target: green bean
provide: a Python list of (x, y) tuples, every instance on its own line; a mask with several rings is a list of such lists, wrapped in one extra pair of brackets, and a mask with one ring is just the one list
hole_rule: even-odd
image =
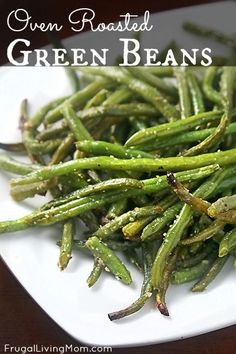
[[(118, 197), (115, 193), (114, 198), (117, 199), (122, 199), (125, 197), (136, 197), (140, 195), (160, 192), (165, 189), (169, 185), (167, 183), (166, 176), (160, 176), (162, 177), (153, 178), (141, 181), (138, 183), (143, 183), (143, 188), (137, 189), (133, 191), (127, 191), (121, 194), (120, 191)], [(218, 170), (218, 165), (214, 165), (202, 168), (190, 171), (176, 173), (176, 177), (182, 182), (192, 180), (196, 180), (201, 179), (210, 175)], [(88, 189), (91, 193), (91, 186), (89, 186), (74, 192), (70, 193), (68, 196), (59, 198), (51, 202), (47, 203), (39, 209), (45, 210), (67, 203), (71, 201), (76, 200), (81, 196), (81, 192), (86, 194)], [(228, 171), (233, 173), (235, 169), (229, 169)], [(111, 181), (106, 183), (110, 185)], [(161, 206), (165, 208), (165, 205)], [(92, 186), (92, 191), (94, 191), (93, 188)]]
[[(222, 98), (222, 104), (224, 108), (225, 113), (227, 117), (227, 124), (228, 126), (231, 122), (233, 114), (234, 94), (234, 85), (236, 74), (236, 72), (235, 67), (226, 66), (228, 67), (223, 67), (223, 71), (221, 77), (220, 86), (220, 90)], [(228, 137), (224, 144), (225, 147), (228, 148), (231, 146), (232, 141), (232, 137)]]
[(160, 231), (164, 229), (165, 226), (167, 226), (173, 221), (183, 205), (180, 201), (164, 211), (163, 215), (156, 218), (143, 229), (141, 236), (142, 241), (143, 241), (149, 238), (155, 237), (156, 238), (159, 234), (160, 236)]
[(204, 259), (198, 264), (192, 267), (183, 269), (183, 270), (176, 271), (172, 274), (171, 279), (171, 283), (174, 284), (182, 284), (188, 282), (190, 282), (201, 277), (209, 268), (210, 264), (210, 261), (206, 259)]
[(109, 156), (111, 155), (118, 158), (142, 158), (140, 157), (147, 158), (154, 158), (154, 155), (137, 150), (133, 149), (129, 149), (117, 144), (114, 144), (103, 141), (93, 141), (85, 140), (81, 142), (78, 142), (76, 145), (78, 149), (88, 154), (91, 154), (97, 156)]
[(94, 235), (98, 237), (103, 239), (108, 237), (113, 233), (124, 226), (130, 222), (132, 222), (140, 218), (153, 215), (153, 216), (161, 212), (161, 209), (157, 206), (147, 206), (149, 207), (136, 208), (133, 210), (127, 212), (117, 217), (96, 231)]
[[(165, 190), (168, 186), (167, 179), (166, 181), (166, 176), (160, 176), (162, 177), (153, 178), (141, 181), (144, 185), (142, 189), (138, 189), (133, 191), (127, 191), (122, 194), (119, 192), (119, 198), (117, 198), (116, 191), (114, 197), (116, 199), (121, 199), (125, 196), (130, 197), (136, 197), (140, 195), (146, 194), (155, 193)], [(189, 171), (176, 173), (176, 177), (183, 182), (191, 180), (196, 180), (201, 179), (210, 175), (218, 170), (218, 165), (213, 165), (211, 166)], [(59, 198), (55, 201), (50, 202), (45, 204), (40, 210), (44, 210), (48, 209), (53, 206), (53, 207), (69, 202), (67, 201), (72, 201), (80, 197), (81, 190), (72, 193), (64, 198)], [(226, 172), (234, 171), (234, 169), (230, 169)]]
[(236, 248), (236, 228), (233, 228), (233, 229), (225, 234), (220, 243), (219, 248), (219, 257), (223, 257), (227, 255), (233, 250)]
[(131, 189), (139, 189), (143, 188), (143, 183), (140, 181), (134, 179), (128, 178), (115, 178), (117, 179), (112, 179), (98, 183), (93, 185), (89, 185), (89, 186), (80, 191), (80, 197), (84, 197), (98, 192), (101, 191), (112, 190), (118, 188), (118, 189), (125, 188), (126, 190)]
[(161, 284), (161, 280), (163, 273), (164, 268), (167, 259), (171, 253), (177, 245), (184, 231), (188, 226), (192, 218), (192, 210), (188, 205), (184, 205), (180, 213), (177, 218), (168, 231), (158, 251), (155, 259), (153, 264), (152, 273), (152, 281), (153, 287), (159, 291)]
[[(33, 197), (37, 194), (41, 195), (45, 195), (48, 189), (56, 188), (55, 187), (56, 183), (55, 179), (50, 181), (37, 183), (29, 185), (16, 187), (12, 189), (11, 190), (11, 195), (14, 199), (15, 200), (19, 201), (24, 200), (24, 199)], [(54, 153), (49, 164), (51, 164), (50, 165), (59, 163), (65, 158), (67, 154), (71, 149), (72, 145), (74, 141), (73, 137), (70, 133), (67, 138), (65, 138)]]
[(8, 156), (4, 154), (0, 154), (0, 169), (5, 171), (20, 175), (26, 175), (31, 172), (39, 168), (39, 165), (33, 164), (35, 165), (30, 164), (26, 164), (22, 162), (19, 162)]
[(108, 97), (109, 91), (107, 89), (103, 89), (100, 91), (93, 97), (87, 102), (84, 108), (85, 109), (87, 109), (98, 106), (102, 104), (105, 102), (107, 97)]
[(155, 67), (149, 66), (151, 67), (145, 67), (145, 69), (146, 71), (151, 73), (157, 76), (162, 77), (172, 77), (173, 75), (173, 68), (171, 67)]
[(195, 115), (198, 114), (205, 112), (205, 109), (203, 96), (197, 80), (195, 76), (194, 76), (192, 72), (188, 71), (187, 76), (187, 80), (191, 97), (192, 104), (194, 113)]
[(61, 241), (60, 250), (60, 254), (58, 264), (60, 270), (64, 270), (67, 266), (71, 258), (71, 254), (73, 245), (74, 229), (74, 224), (73, 220), (68, 220), (70, 221), (65, 222), (63, 226), (63, 235)]
[(219, 124), (212, 134), (210, 135), (204, 140), (197, 145), (191, 148), (183, 153), (183, 156), (193, 156), (207, 151), (211, 148), (214, 147), (215, 150), (218, 146), (225, 132), (227, 126), (229, 122), (229, 117), (227, 114), (223, 114), (223, 115)]
[(209, 207), (208, 212), (211, 217), (214, 217), (221, 213), (227, 212), (228, 210), (233, 209), (236, 207), (236, 195), (231, 195), (233, 196), (228, 196), (220, 198)]
[(111, 105), (102, 105), (90, 108), (85, 110), (81, 110), (79, 113), (79, 116), (81, 120), (90, 121), (98, 118), (107, 116), (116, 117), (138, 116), (139, 118), (140, 116), (155, 117), (157, 114), (155, 108), (153, 108), (151, 104), (145, 103), (140, 103), (136, 102), (138, 103), (125, 103), (109, 106)]
[(80, 118), (75, 112), (72, 107), (68, 105), (64, 105), (61, 110), (72, 132), (74, 136), (77, 141), (84, 140), (93, 140), (93, 139), (90, 134), (84, 126), (80, 119)]
[(163, 93), (170, 96), (177, 97), (177, 92), (176, 87), (167, 83), (162, 79), (158, 77), (147, 71), (145, 67), (128, 67), (127, 70), (133, 75), (142, 81), (143, 81), (149, 84), (154, 87), (155, 87)]
[(50, 102), (39, 110), (37, 113), (30, 118), (28, 117), (27, 108), (27, 102), (25, 99), (22, 103), (22, 113), (24, 117), (23, 120), (22, 136), (23, 142), (25, 146), (29, 156), (33, 162), (38, 159), (37, 155), (53, 151), (58, 147), (61, 142), (60, 138), (54, 141), (47, 141), (43, 143), (39, 143), (36, 138), (38, 132), (37, 129), (42, 123), (45, 116), (49, 110), (54, 108), (55, 106), (64, 102), (66, 98), (62, 96), (62, 98), (54, 100)]
[(132, 281), (131, 275), (119, 258), (116, 256), (114, 252), (110, 249), (100, 240), (97, 237), (93, 236), (86, 241), (86, 245), (96, 257), (99, 257), (110, 272), (115, 275), (115, 276), (117, 280), (121, 280), (124, 284), (130, 284)]
[[(49, 165), (52, 165), (60, 163), (70, 154), (73, 150), (74, 139), (73, 134), (68, 134), (66, 138), (63, 140), (54, 153), (51, 158)], [(57, 182), (57, 179), (42, 183), (41, 188), (42, 190), (47, 189), (49, 189), (53, 197), (61, 195), (61, 193), (65, 193), (68, 189), (69, 185), (74, 183), (74, 175), (73, 173), (69, 175), (71, 176), (67, 176), (67, 180), (66, 189), (63, 183), (63, 178), (59, 179), (61, 184), (62, 184), (61, 190), (56, 186)], [(76, 187), (78, 184), (78, 179), (81, 179), (77, 177), (76, 182)]]
[(123, 102), (128, 100), (129, 99), (133, 96), (133, 94), (129, 89), (125, 87), (121, 87), (116, 90), (103, 102), (103, 106), (111, 106), (116, 105)]
[(112, 157), (95, 157), (79, 159), (63, 163), (53, 166), (42, 167), (22, 178), (13, 179), (11, 182), (11, 187), (28, 184), (49, 179), (74, 172), (86, 169), (105, 170), (124, 170), (144, 172), (149, 172), (162, 170), (163, 171), (173, 170), (174, 171), (186, 170), (201, 167), (208, 166), (217, 162), (221, 167), (236, 163), (236, 149), (232, 149), (225, 151), (221, 151), (190, 157), (174, 157), (150, 159), (145, 158), (135, 159), (119, 159)]
[[(82, 198), (77, 201), (76, 193), (72, 194), (76, 199), (71, 206), (71, 202), (67, 203), (66, 198), (63, 200), (59, 198), (60, 201), (65, 202), (65, 204), (56, 208), (53, 204), (48, 204), (53, 207), (47, 211), (48, 203), (46, 203), (44, 207), (22, 218), (15, 220), (0, 222), (0, 233), (14, 232), (26, 229), (33, 226), (40, 225), (50, 225), (78, 215), (87, 212), (87, 211), (101, 206), (106, 204), (110, 204), (119, 199), (133, 197), (139, 194), (152, 193), (156, 193), (167, 188), (166, 176), (156, 178), (147, 180), (142, 189), (138, 190), (132, 190), (122, 193), (119, 191), (108, 192), (104, 195), (96, 197), (95, 196)], [(218, 167), (216, 165), (205, 168), (176, 173), (176, 177), (183, 182), (185, 181), (201, 179), (214, 173)]]
[[(67, 105), (65, 105), (62, 109), (62, 111), (74, 136), (76, 140), (93, 140), (93, 138), (88, 131), (81, 121), (79, 117), (75, 112), (71, 106)], [(96, 182), (97, 182), (97, 178), (99, 180), (98, 176), (95, 171), (88, 171), (88, 173), (92, 179)], [(78, 158), (83, 157), (83, 154), (78, 150), (76, 150), (74, 155), (74, 159)]]
[(152, 289), (151, 276), (151, 272), (153, 261), (153, 253), (154, 255), (153, 248), (153, 244), (149, 242), (144, 242), (146, 243), (142, 243), (141, 248), (142, 246), (142, 255), (143, 265), (144, 277), (141, 291), (141, 295), (142, 295), (146, 292), (152, 292), (153, 288)]
[(150, 223), (153, 220), (154, 216), (148, 216), (138, 220), (131, 222), (125, 225), (122, 229), (123, 234), (126, 239), (132, 239), (137, 237), (146, 225)]
[(145, 304), (152, 294), (152, 288), (150, 280), (150, 273), (152, 262), (152, 250), (150, 246), (151, 245), (147, 245), (143, 244), (142, 248), (143, 252), (144, 272), (144, 278), (141, 293), (139, 298), (133, 303), (129, 306), (123, 310), (118, 311), (108, 314), (108, 316), (111, 321), (120, 319), (135, 313), (141, 309)]
[(212, 134), (210, 135), (203, 141), (196, 146), (195, 146), (184, 153), (184, 156), (192, 156), (206, 151), (213, 147), (216, 149), (221, 141), (225, 132), (225, 131), (231, 120), (232, 111), (233, 91), (233, 87), (235, 74), (235, 70), (231, 67), (224, 67), (221, 80), (221, 87), (222, 103), (224, 106), (225, 113), (223, 115), (218, 126)]
[(169, 285), (171, 274), (175, 266), (176, 261), (178, 253), (178, 250), (175, 250), (173, 254), (169, 257), (168, 262), (167, 262), (163, 271), (163, 276), (159, 291), (157, 293), (156, 298), (156, 302), (158, 309), (162, 315), (167, 316), (169, 316), (169, 312), (167, 307), (165, 298), (167, 290)]
[(65, 97), (58, 98), (51, 101), (40, 109), (32, 116), (27, 124), (27, 127), (35, 129), (39, 127), (42, 122), (47, 114), (52, 110), (56, 109), (57, 107), (61, 105), (68, 99), (69, 99), (68, 96), (63, 96)]
[(172, 172), (168, 172), (167, 175), (167, 179), (170, 186), (173, 192), (176, 193), (180, 200), (184, 201), (185, 202), (189, 205), (202, 213), (206, 213), (207, 214), (208, 209), (210, 206), (212, 204), (206, 201), (201, 198), (197, 197), (190, 193), (190, 191), (181, 183), (177, 180)]
[(207, 112), (192, 116), (185, 119), (174, 122), (163, 124), (148, 128), (142, 131), (136, 133), (132, 136), (128, 140), (125, 145), (128, 147), (141, 144), (146, 144), (151, 142), (155, 139), (156, 140), (162, 138), (172, 137), (172, 136), (189, 130), (201, 124), (207, 123), (211, 121), (219, 120), (222, 116), (222, 112), (218, 111)]
[(123, 199), (121, 199), (111, 205), (107, 213), (106, 217), (110, 220), (114, 219), (115, 217), (119, 216), (124, 213), (127, 208), (127, 199), (125, 198)]
[(111, 321), (120, 319), (122, 318), (130, 315), (137, 312), (138, 311), (144, 306), (147, 301), (152, 295), (152, 293), (151, 292), (147, 292), (145, 293), (138, 298), (140, 299), (137, 300), (131, 305), (125, 309), (111, 313), (108, 314), (108, 316)]
[(54, 153), (51, 159), (50, 164), (56, 164), (64, 160), (64, 159), (71, 150), (73, 146), (74, 142), (74, 138), (72, 134), (68, 134), (68, 136), (63, 140)]
[(19, 129), (21, 132), (23, 137), (24, 130), (25, 124), (29, 119), (28, 106), (28, 101), (27, 99), (23, 99), (21, 102), (20, 106), (19, 123)]
[[(110, 240), (106, 240), (106, 245), (114, 251), (121, 252), (123, 252), (129, 249), (133, 249), (133, 248), (137, 247), (137, 248), (141, 246), (140, 243), (139, 243), (135, 241), (120, 241)], [(87, 249), (85, 244), (86, 240), (74, 240), (73, 245), (73, 250), (77, 250), (78, 251)], [(60, 242), (56, 243), (60, 246)]]
[(0, 143), (0, 149), (11, 152), (21, 152), (19, 153), (25, 152), (25, 147), (23, 143)]
[(236, 224), (236, 211), (234, 210), (229, 210), (229, 211), (221, 213), (217, 215), (216, 216), (217, 220), (221, 221), (225, 223), (232, 224)]
[(206, 228), (196, 235), (185, 239), (180, 242), (182, 246), (183, 245), (189, 245), (200, 241), (204, 241), (209, 239), (210, 238), (211, 238), (220, 232), (224, 229), (225, 223), (218, 221), (214, 221), (211, 225)]
[[(20, 175), (10, 181), (11, 196), (18, 201), (37, 195), (45, 196), (49, 192), (53, 199), (19, 219), (0, 222), (0, 234), (15, 232), (33, 227), (44, 227), (56, 224), (63, 229), (61, 240), (57, 243), (60, 247), (58, 266), (62, 270), (67, 267), (73, 251), (82, 251), (93, 260), (93, 266), (87, 281), (89, 288), (97, 282), (103, 270), (109, 271), (118, 279), (128, 285), (132, 282), (131, 275), (116, 252), (121, 252), (128, 264), (132, 263), (143, 276), (143, 280), (138, 299), (125, 309), (108, 314), (112, 321), (132, 314), (141, 309), (151, 296), (155, 296), (158, 309), (164, 315), (169, 315), (166, 299), (166, 294), (170, 281), (177, 284), (198, 279), (191, 291), (202, 291), (214, 279), (230, 256), (236, 257), (236, 145), (234, 140), (236, 131), (235, 86), (236, 70), (232, 65), (234, 52), (229, 59), (223, 58), (224, 63), (217, 67), (211, 66), (206, 69), (190, 68), (126, 67), (83, 67), (78, 69), (83, 75), (79, 77), (84, 88), (68, 96), (50, 102), (29, 118), (26, 99), (22, 104), (19, 124), (22, 134), (22, 143), (10, 144), (0, 143), (0, 148), (15, 152), (22, 152), (31, 159), (32, 165), (19, 162), (0, 154), (0, 169)], [(75, 239), (75, 226), (82, 227), (81, 239)], [(159, 56), (170, 54), (169, 45)], [(74, 68), (68, 71), (76, 78)], [(171, 44), (181, 53), (175, 42)]]
[(204, 259), (211, 253), (213, 249), (217, 249), (214, 247), (215, 243), (208, 242), (208, 243), (201, 248), (199, 252), (194, 255), (192, 255), (188, 258), (184, 260), (182, 260), (177, 263), (177, 267), (180, 268), (188, 268), (194, 266), (198, 264)]
[[(228, 197), (221, 198), (217, 201), (211, 204), (207, 201), (195, 196), (189, 192), (189, 190), (180, 183), (171, 172), (167, 172), (167, 178), (168, 182), (173, 191), (177, 194), (179, 198), (185, 202), (199, 211), (207, 214), (211, 217), (214, 217), (226, 211), (230, 208), (233, 208), (236, 204), (236, 195)], [(232, 166), (218, 172), (215, 176), (217, 183), (219, 183), (232, 172), (235, 170), (235, 166)], [(215, 194), (219, 190), (213, 184), (209, 186), (211, 193)]]
[(226, 66), (224, 67), (223, 68), (223, 72), (222, 72), (220, 85), (222, 100), (223, 105), (227, 113), (227, 114), (231, 114), (231, 113), (233, 106), (234, 85), (236, 74), (236, 72), (235, 67), (231, 66)]
[(75, 192), (73, 192), (65, 198), (63, 197), (59, 198), (55, 201), (50, 202), (45, 205), (45, 206), (40, 209), (42, 210), (46, 210), (51, 208), (52, 207), (60, 206), (61, 205), (68, 202), (100, 192), (103, 192), (111, 190), (120, 189), (124, 187), (126, 190), (131, 189), (139, 189), (143, 188), (143, 183), (140, 181), (134, 179), (122, 178), (118, 178), (116, 179), (112, 179), (105, 181), (100, 182), (93, 185), (87, 185), (84, 187)]
[[(186, 132), (176, 136), (171, 137), (171, 139), (167, 139), (165, 138), (156, 140), (151, 147), (151, 149), (155, 149), (162, 148), (179, 145), (201, 141), (203, 140), (213, 133), (214, 133), (215, 129), (216, 128), (206, 128), (208, 129), (203, 129), (194, 131)], [(225, 133), (223, 133), (227, 136), (231, 134), (235, 134), (236, 132), (236, 123), (231, 123), (226, 129)]]
[(192, 111), (191, 106), (190, 94), (187, 79), (186, 68), (182, 67), (175, 67), (174, 69), (174, 73), (177, 81), (179, 94), (180, 106), (181, 118), (184, 119), (190, 116), (191, 116)]
[(57, 127), (51, 126), (48, 128), (46, 128), (38, 133), (36, 137), (37, 140), (41, 142), (42, 141), (46, 141), (51, 139), (60, 138), (64, 138), (68, 135), (69, 131), (67, 125), (66, 127), (65, 123), (64, 121), (64, 125), (60, 127)]
[(86, 281), (89, 287), (92, 287), (98, 280), (104, 268), (104, 266), (103, 262), (99, 257), (95, 257), (94, 262), (93, 268), (89, 276)]
[(79, 69), (84, 72), (93, 73), (99, 75), (104, 76), (123, 84), (127, 85), (131, 91), (133, 91), (143, 97), (146, 101), (151, 103), (157, 110), (157, 111), (161, 113), (168, 118), (178, 117), (179, 113), (174, 106), (173, 106), (154, 88), (152, 86), (132, 77), (128, 72), (127, 74), (124, 70), (120, 70), (114, 67), (105, 68), (99, 67), (93, 68), (85, 67)]
[(55, 184), (54, 181), (48, 181), (50, 182), (42, 183), (36, 183), (24, 186), (14, 187), (16, 188), (11, 189), (10, 193), (12, 198), (16, 201), (21, 201), (27, 198), (30, 198), (35, 196), (36, 194), (44, 196), (46, 195), (48, 189)]
[[(158, 251), (155, 259), (153, 264), (152, 273), (152, 283), (154, 288), (159, 289), (162, 275), (165, 264), (168, 257), (175, 248), (179, 242), (184, 232), (188, 226), (192, 219), (193, 215), (193, 211), (189, 205), (185, 204), (177, 218), (167, 233)], [(213, 194), (217, 189), (218, 184), (225, 176), (230, 171), (229, 169), (226, 171), (219, 171), (212, 176), (205, 182), (194, 192), (194, 196), (197, 197), (206, 198)]]
[(213, 86), (213, 85), (217, 71), (218, 71), (218, 67), (212, 66), (211, 66), (206, 69), (203, 81), (203, 89), (204, 93), (208, 99), (217, 105), (222, 106), (222, 98), (219, 92), (214, 89)]
[(228, 259), (228, 256), (226, 256), (222, 258), (217, 257), (213, 264), (211, 266), (208, 270), (199, 281), (195, 284), (194, 285), (191, 290), (193, 292), (201, 292), (205, 290), (208, 285), (212, 282), (222, 269)]
[(105, 79), (99, 79), (101, 80), (96, 80), (81, 90), (77, 92), (65, 100), (64, 99), (63, 103), (59, 104), (48, 112), (45, 118), (45, 122), (46, 124), (50, 124), (57, 121), (61, 118), (61, 107), (62, 109), (64, 102), (65, 104), (69, 104), (74, 108), (72, 109), (77, 109), (84, 105), (87, 101), (89, 99), (102, 89), (103, 89), (110, 83)]
[(53, 152), (59, 147), (63, 140), (60, 138), (61, 139), (56, 139), (43, 142), (40, 142), (40, 143), (35, 140), (34, 141), (32, 140), (30, 141), (28, 147), (31, 154), (39, 155), (46, 154)]
[[(35, 162), (40, 163), (39, 158), (32, 153), (31, 151), (31, 147), (32, 143), (35, 143), (35, 139), (34, 137), (36, 134), (35, 129), (36, 131), (37, 127), (34, 128), (26, 125), (29, 124), (28, 103), (27, 99), (25, 99), (21, 102), (20, 113), (20, 122), (22, 137), (22, 141), (25, 147), (28, 156), (33, 163)], [(39, 124), (41, 124), (41, 120), (40, 119)]]

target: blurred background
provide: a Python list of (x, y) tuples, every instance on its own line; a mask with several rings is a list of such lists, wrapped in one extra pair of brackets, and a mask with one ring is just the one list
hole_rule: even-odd
[(48, 39), (45, 33), (38, 30), (34, 31), (34, 32), (27, 29), (22, 32), (13, 32), (8, 28), (6, 19), (9, 13), (14, 10), (21, 8), (26, 9), (32, 18), (32, 21), (39, 23), (43, 22), (47, 23), (51, 22), (65, 25), (60, 32), (60, 37), (63, 38), (76, 34), (69, 28), (68, 22), (66, 22), (69, 13), (77, 8), (86, 7), (92, 8), (97, 13), (93, 22), (95, 26), (102, 22), (106, 23), (118, 21), (120, 14), (124, 14), (128, 12), (132, 14), (143, 15), (144, 11), (148, 10), (152, 13), (159, 12), (171, 9), (200, 4), (218, 2), (216, 1), (194, 0), (191, 1), (187, 0), (167, 0), (163, 1), (153, 0), (138, 1), (128, 0), (111, 1), (107, 0), (70, 0), (64, 1), (50, 0), (46, 1), (20, 0), (0, 0), (1, 9), (0, 14), (1, 37), (0, 60), (0, 65), (7, 63), (6, 50), (11, 41), (17, 38), (25, 38), (31, 41), (31, 47), (28, 49), (40, 48), (48, 43)]

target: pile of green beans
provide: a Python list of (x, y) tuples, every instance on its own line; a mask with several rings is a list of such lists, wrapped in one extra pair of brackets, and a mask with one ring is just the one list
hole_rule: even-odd
[[(74, 253), (83, 252), (94, 261), (87, 279), (88, 287), (94, 286), (104, 271), (128, 286), (132, 281), (131, 263), (144, 275), (139, 298), (126, 308), (109, 314), (110, 320), (116, 320), (134, 313), (141, 309), (150, 298), (156, 300), (157, 309), (165, 316), (169, 315), (166, 297), (169, 284), (180, 284), (194, 281), (191, 291), (202, 292), (214, 279), (224, 266), (229, 257), (236, 257), (236, 143), (236, 92), (235, 88), (236, 66), (207, 67), (198, 71), (194, 68), (154, 68), (86, 67), (68, 71), (76, 90), (72, 95), (54, 100), (43, 107), (33, 116), (29, 118), (26, 100), (21, 104), (20, 121), (22, 141), (9, 144), (0, 143), (0, 148), (9, 151), (0, 155), (0, 169), (17, 176), (10, 180), (11, 195), (17, 202), (39, 195), (51, 196), (50, 201), (20, 219), (0, 222), (0, 234), (20, 231), (32, 227), (46, 227), (57, 223), (62, 230), (57, 243), (59, 247), (58, 266), (62, 272), (69, 266)], [(21, 163), (10, 156), (9, 152), (25, 154), (29, 158), (29, 163)], [(90, 80), (81, 80), (89, 76)], [(83, 225), (85, 232), (79, 226)], [(76, 70), (80, 70), (78, 77)]]

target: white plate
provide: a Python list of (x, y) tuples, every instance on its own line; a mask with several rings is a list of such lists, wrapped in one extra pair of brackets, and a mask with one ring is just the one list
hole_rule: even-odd
[[(66, 331), (78, 340), (92, 345), (129, 346), (145, 345), (189, 337), (224, 327), (236, 323), (236, 313), (235, 296), (236, 292), (235, 271), (230, 261), (214, 283), (207, 291), (200, 295), (192, 294), (189, 290), (192, 285), (178, 286), (172, 286), (168, 293), (168, 304), (171, 316), (167, 319), (160, 315), (151, 302), (137, 314), (116, 322), (110, 322), (107, 317), (108, 313), (125, 307), (137, 298), (142, 278), (135, 269), (131, 267), (132, 276), (134, 280), (132, 286), (125, 286), (108, 275), (102, 275), (102, 279), (90, 290), (86, 285), (86, 280), (91, 268), (91, 260), (80, 254), (73, 257), (68, 270), (59, 273), (57, 266), (58, 249), (55, 243), (60, 235), (59, 227), (32, 229), (14, 234), (2, 235), (0, 241), (0, 249), (2, 258), (23, 286), (41, 307)], [(19, 140), (19, 131), (17, 131), (19, 104), (23, 98), (28, 97), (33, 111), (48, 101), (69, 92), (69, 88), (66, 77), (62, 68), (32, 68), (5, 68), (0, 70), (1, 128), (0, 141), (10, 142)], [(161, 24), (167, 21), (176, 27), (176, 31), (183, 19), (187, 19), (193, 15), (202, 23), (208, 24), (212, 22), (215, 12), (226, 11), (234, 17), (236, 4), (223, 2), (217, 4), (179, 10), (153, 15), (152, 22)], [(1, 172), (0, 179), (0, 200), (1, 220), (23, 216), (37, 205), (42, 204), (42, 198), (31, 200), (18, 204), (9, 198), (8, 175)], [(96, 34), (85, 33), (78, 38), (81, 45), (87, 40), (96, 41)], [(228, 30), (232, 34), (232, 23), (228, 20)], [(218, 24), (220, 29), (222, 20), (218, 17)], [(68, 40), (70, 45), (75, 38)]]

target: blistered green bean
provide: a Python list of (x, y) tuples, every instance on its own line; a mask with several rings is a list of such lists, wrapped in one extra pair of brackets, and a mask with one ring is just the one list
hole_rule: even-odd
[(111, 249), (104, 244), (101, 240), (94, 236), (93, 236), (86, 241), (86, 245), (96, 257), (100, 258), (109, 271), (114, 274), (117, 280), (121, 280), (124, 284), (130, 284), (132, 281), (131, 275), (123, 263), (115, 254)]

